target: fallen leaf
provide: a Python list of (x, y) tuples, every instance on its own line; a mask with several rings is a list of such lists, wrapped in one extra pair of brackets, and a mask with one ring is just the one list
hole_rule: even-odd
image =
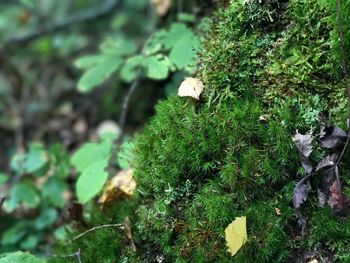
[(157, 13), (159, 16), (163, 16), (166, 15), (171, 7), (172, 3), (172, 0), (150, 0), (151, 4), (156, 8)]
[(298, 133), (298, 130), (297, 132), (292, 138), (292, 139), (299, 151), (304, 157), (308, 158), (312, 152), (313, 150), (312, 143), (312, 139), (313, 141), (311, 134), (305, 134), (305, 135)]
[(338, 158), (338, 154), (336, 153), (335, 153), (331, 155), (328, 155), (319, 162), (317, 166), (316, 171), (317, 172), (330, 168), (336, 164)]
[(310, 180), (310, 176), (306, 176), (298, 182), (294, 189), (293, 200), (293, 204), (296, 209), (300, 208), (301, 204), (303, 204), (308, 198), (309, 191), (311, 190)]
[(197, 78), (193, 78), (187, 77), (181, 84), (178, 90), (178, 96), (183, 97), (191, 97), (197, 100), (199, 100), (199, 97), (201, 93), (202, 93), (204, 89), (204, 85), (201, 80), (200, 80)]
[(322, 148), (331, 149), (335, 148), (342, 144), (347, 137), (347, 135), (340, 127), (336, 126), (327, 126), (329, 127), (325, 127), (323, 131), (320, 133), (322, 134), (320, 137), (320, 145)]
[(302, 159), (301, 163), (302, 161), (302, 165), (304, 169), (307, 174), (311, 174), (313, 170), (313, 166), (310, 160), (307, 158), (303, 156), (301, 156)]
[(127, 169), (119, 172), (111, 179), (108, 181), (106, 186), (101, 197), (100, 196), (99, 203), (103, 206), (110, 202), (115, 201), (122, 197), (127, 197), (131, 196), (136, 188), (136, 183), (133, 177), (133, 170), (131, 169)]
[(333, 182), (334, 182), (335, 176), (335, 171), (334, 167), (331, 167), (331, 168), (321, 171), (322, 175), (320, 183), (318, 187), (318, 195), (319, 203), (321, 207), (324, 207), (329, 197), (330, 193), (329, 189)]
[(248, 240), (247, 236), (246, 223), (246, 218), (247, 217), (243, 216), (242, 217), (238, 217), (230, 224), (229, 224), (225, 230), (225, 239), (227, 243), (228, 249), (232, 256), (234, 256), (238, 251), (247, 241)]
[[(346, 197), (342, 191), (340, 182), (337, 178), (330, 188), (330, 194), (329, 205), (331, 206), (332, 212), (336, 215), (345, 215), (349, 213), (350, 207), (350, 198)], [(337, 174), (338, 167), (336, 167), (336, 172)]]

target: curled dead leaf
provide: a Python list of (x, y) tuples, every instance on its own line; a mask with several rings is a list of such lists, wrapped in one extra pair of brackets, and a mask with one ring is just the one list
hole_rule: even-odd
[(321, 131), (320, 142), (320, 146), (323, 148), (329, 149), (333, 149), (337, 147), (343, 143), (347, 137), (347, 133), (339, 127), (337, 126), (327, 126), (329, 127), (325, 127), (323, 131)]
[(183, 97), (191, 97), (197, 100), (199, 100), (199, 98), (204, 89), (204, 85), (201, 80), (200, 80), (197, 78), (193, 78), (187, 77), (181, 84), (178, 90), (178, 96)]
[(328, 155), (319, 162), (316, 169), (316, 172), (322, 171), (327, 169), (330, 168), (335, 165), (338, 159), (339, 154), (337, 153), (335, 153), (331, 155)]
[(122, 197), (130, 197), (134, 192), (136, 188), (136, 183), (133, 177), (133, 170), (131, 169), (127, 169), (119, 172), (111, 179), (108, 181), (106, 186), (101, 197), (100, 196), (99, 203), (103, 206), (104, 206), (109, 203), (117, 200), (121, 198)]

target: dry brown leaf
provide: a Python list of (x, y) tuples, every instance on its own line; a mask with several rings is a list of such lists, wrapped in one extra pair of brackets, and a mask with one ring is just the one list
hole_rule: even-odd
[(191, 97), (197, 100), (199, 100), (199, 96), (200, 96), (204, 89), (204, 85), (201, 80), (200, 80), (197, 78), (193, 78), (187, 77), (181, 84), (178, 90), (178, 96), (183, 97)]
[(104, 190), (102, 195), (99, 200), (99, 203), (103, 206), (113, 201), (115, 201), (121, 198), (122, 197), (130, 197), (133, 193), (136, 188), (136, 183), (133, 177), (133, 170), (131, 169), (127, 169), (119, 172), (111, 179), (108, 182)]
[(150, 0), (150, 2), (156, 9), (157, 13), (159, 16), (163, 16), (166, 15), (171, 7), (172, 3), (172, 0)]

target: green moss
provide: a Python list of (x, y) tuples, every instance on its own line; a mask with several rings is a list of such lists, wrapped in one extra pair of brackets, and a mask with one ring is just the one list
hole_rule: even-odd
[[(297, 254), (321, 248), (331, 252), (334, 262), (348, 262), (349, 258), (349, 223), (334, 217), (329, 210), (316, 207), (317, 200), (310, 200), (305, 209), (309, 222), (307, 236), (301, 237), (297, 228), (291, 202), (294, 185), (299, 180), (300, 160), (291, 138), (297, 128), (301, 132), (319, 129), (319, 114), (330, 115), (331, 121), (338, 123), (345, 122), (346, 101), (339, 62), (339, 44), (337, 38), (335, 1), (298, 0), (284, 1), (271, 0), (261, 1), (250, 0), (244, 5), (235, 0), (227, 9), (220, 11), (201, 52), (199, 75), (206, 87), (199, 103), (187, 98), (171, 97), (157, 106), (157, 114), (136, 142), (137, 155), (135, 165), (135, 174), (138, 185), (138, 192), (131, 204), (123, 203), (112, 209), (114, 215), (104, 215), (103, 221), (120, 223), (126, 215), (131, 216), (134, 239), (138, 248), (137, 253), (132, 253), (124, 236), (108, 231), (94, 234), (74, 246), (84, 249), (87, 259), (97, 258), (104, 253), (96, 250), (95, 239), (100, 242), (97, 248), (113, 246), (99, 262), (118, 260), (126, 262), (156, 262), (162, 259), (166, 262), (292, 262)], [(227, 251), (224, 238), (224, 229), (236, 216), (247, 215), (248, 241), (234, 258)], [(344, 22), (350, 19), (349, 1), (344, 1)], [(350, 37), (347, 25), (344, 33)], [(316, 151), (317, 158), (324, 153)], [(346, 170), (341, 173), (345, 175), (350, 173)], [(280, 215), (276, 214), (276, 209), (281, 211)]]

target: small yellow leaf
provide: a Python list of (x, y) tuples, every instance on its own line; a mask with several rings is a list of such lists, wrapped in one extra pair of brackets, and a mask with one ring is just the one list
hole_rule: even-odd
[(247, 217), (243, 216), (242, 217), (238, 217), (230, 224), (229, 224), (225, 230), (225, 239), (227, 243), (228, 249), (232, 256), (234, 256), (238, 251), (246, 242), (248, 240), (247, 236), (246, 223), (246, 218)]
[(99, 203), (103, 206), (110, 202), (115, 201), (122, 197), (127, 197), (131, 196), (136, 188), (136, 183), (133, 177), (133, 170), (131, 169), (127, 169), (119, 172), (111, 179), (108, 182), (104, 190), (102, 195), (99, 200)]
[(197, 78), (193, 78), (187, 77), (181, 84), (178, 90), (178, 95), (181, 97), (191, 97), (197, 100), (199, 100), (199, 97), (201, 93), (202, 93), (204, 89), (204, 85), (201, 80), (200, 80)]

